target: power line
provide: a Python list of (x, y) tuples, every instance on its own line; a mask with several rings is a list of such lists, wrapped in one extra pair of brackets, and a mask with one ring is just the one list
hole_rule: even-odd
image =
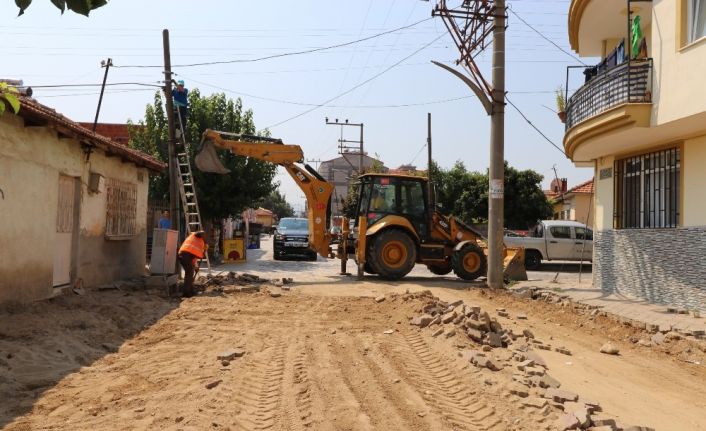
[[(386, 31), (363, 38), (339, 44), (305, 50), (277, 54), (256, 58), (250, 59), (228, 60), (198, 63), (175, 65), (173, 67), (177, 68), (201, 66), (222, 64), (241, 63), (255, 62), (290, 56), (306, 54), (343, 47), (355, 44), (393, 33), (407, 29), (432, 19), (434, 18), (430, 17), (411, 24)], [(126, 65), (124, 66), (113, 66), (124, 68), (162, 68), (162, 65)]]
[(376, 79), (394, 68), (403, 62), (422, 51), (446, 35), (442, 34), (413, 52), (387, 68), (364, 81), (341, 93), (307, 110), (289, 118), (267, 127), (269, 129), (280, 125), (300, 117), (328, 104), (333, 101), (348, 94), (353, 91)]
[(529, 125), (533, 128), (548, 142), (565, 156), (567, 155), (564, 150), (557, 145), (529, 120), (521, 110), (508, 98), (506, 93), (505, 99), (522, 117)]
[[(33, 89), (40, 88), (54, 88), (77, 87), (92, 87), (96, 86), (99, 87), (104, 84), (96, 83), (98, 84), (63, 84), (41, 85), (27, 85), (28, 87), (32, 87)], [(145, 83), (131, 82), (126, 82), (122, 83), (108, 83), (104, 85), (109, 86), (134, 85), (160, 88), (163, 86), (156, 84)]]
[(527, 26), (539, 35), (544, 39), (553, 45), (562, 52), (571, 57), (583, 65), (589, 66), (580, 59), (569, 52), (547, 37), (541, 32), (535, 28), (526, 21), (515, 12), (511, 6), (507, 9), (517, 18)]

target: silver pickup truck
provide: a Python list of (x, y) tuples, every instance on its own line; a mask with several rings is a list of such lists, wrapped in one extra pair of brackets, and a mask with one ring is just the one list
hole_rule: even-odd
[(525, 237), (505, 236), (504, 240), (506, 247), (524, 247), (526, 252), (525, 263), (526, 269), (530, 270), (539, 268), (542, 260), (591, 261), (593, 248), (593, 231), (585, 225), (579, 222), (563, 220), (546, 220), (538, 223)]

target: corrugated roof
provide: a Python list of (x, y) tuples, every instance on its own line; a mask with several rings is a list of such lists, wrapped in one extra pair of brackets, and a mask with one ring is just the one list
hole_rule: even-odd
[(133, 148), (127, 146), (114, 141), (106, 137), (96, 133), (59, 113), (55, 110), (44, 105), (29, 97), (20, 97), (21, 107), (18, 115), (24, 118), (38, 120), (43, 120), (54, 124), (59, 132), (102, 149), (110, 156), (117, 156), (123, 159), (134, 163), (139, 166), (147, 168), (157, 172), (161, 172), (166, 168), (166, 164), (153, 157)]

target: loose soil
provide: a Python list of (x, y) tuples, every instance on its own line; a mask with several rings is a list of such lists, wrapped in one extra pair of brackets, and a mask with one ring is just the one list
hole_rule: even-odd
[[(69, 296), (0, 312), (0, 399), (0, 428), (11, 430), (133, 430), (137, 429), (224, 430), (551, 430), (557, 410), (524, 407), (520, 398), (508, 393), (512, 372), (511, 361), (500, 373), (472, 367), (457, 354), (473, 345), (464, 335), (432, 337), (433, 330), (409, 326), (408, 319), (420, 312), (422, 301), (389, 298), (378, 304), (372, 298), (380, 294), (428, 289), (430, 283), (386, 283), (362, 282), (298, 286), (275, 299), (267, 293), (208, 294), (179, 302), (160, 297), (157, 292), (88, 292), (82, 296)], [(504, 327), (529, 328), (545, 341), (571, 350), (572, 356), (540, 351), (549, 366), (549, 372), (567, 389), (600, 402), (605, 414), (631, 425), (649, 425), (661, 430), (705, 430), (703, 385), (706, 380), (706, 368), (681, 361), (681, 349), (698, 349), (679, 340), (664, 350), (637, 347), (626, 338), (641, 335), (607, 320), (578, 316), (568, 309), (515, 298), (505, 293), (478, 289), (466, 290), (466, 284), (438, 282), (431, 291), (445, 300), (459, 299), (491, 309), (505, 306), (511, 318), (499, 319)], [(621, 349), (621, 356), (609, 356), (597, 352), (602, 344), (610, 339)], [(245, 355), (225, 363), (217, 359), (219, 353), (235, 348), (245, 349)], [(503, 360), (509, 356), (503, 348), (489, 353)], [(516, 320), (517, 313), (526, 313), (529, 320)]]

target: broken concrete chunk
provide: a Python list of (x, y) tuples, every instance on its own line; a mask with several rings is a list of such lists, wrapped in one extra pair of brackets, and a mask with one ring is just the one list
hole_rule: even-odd
[(443, 315), (441, 319), (441, 322), (445, 324), (452, 322), (457, 316), (457, 314), (454, 310)]
[(534, 361), (532, 360), (526, 360), (517, 364), (517, 368), (522, 371), (526, 369), (524, 368), (531, 367), (534, 365)]
[(453, 337), (456, 333), (456, 331), (453, 327), (452, 329), (451, 329), (445, 334), (446, 338), (448, 338)]
[(561, 431), (571, 430), (575, 430), (579, 428), (580, 424), (578, 419), (572, 414), (568, 413), (564, 413), (564, 414), (560, 416), (555, 423), (554, 429)]
[(375, 298), (375, 302), (377, 303), (381, 303), (381, 302), (385, 301), (385, 296), (383, 295), (384, 296), (379, 296)]
[(481, 343), (483, 338), (483, 333), (479, 330), (478, 330), (470, 328), (465, 331), (469, 338), (470, 338), (474, 341)]
[(439, 327), (433, 334), (432, 332), (432, 337), (436, 337), (443, 334), (444, 333), (444, 329), (443, 327)]
[(383, 331), (383, 334), (389, 335), (394, 333), (394, 330), (390, 329)]
[(411, 320), (410, 324), (423, 328), (427, 326), (431, 323), (434, 318), (430, 315), (429, 314), (425, 314), (420, 316), (415, 317)]
[(569, 391), (553, 388), (548, 388), (544, 396), (546, 398), (554, 400), (552, 401), (563, 403), (567, 401), (578, 401), (578, 394)]
[(219, 385), (219, 384), (223, 381), (219, 379), (206, 384), (206, 386), (205, 384), (206, 389), (212, 389)]
[(495, 332), (492, 332), (488, 333), (488, 344), (493, 347), (499, 347), (497, 348), (503, 347), (503, 343), (501, 335)]
[(523, 335), (527, 338), (534, 339), (535, 337), (532, 331), (528, 329), (524, 329), (523, 331)]
[(542, 388), (558, 388), (562, 385), (561, 384), (558, 380), (552, 377), (548, 374), (544, 374), (539, 380), (539, 386)]
[(571, 351), (566, 348), (562, 346), (560, 347), (555, 347), (554, 350), (559, 353), (570, 356), (572, 355)]
[(534, 397), (530, 397), (522, 401), (522, 404), (526, 406), (532, 407), (540, 409), (546, 406), (548, 403), (546, 399)]
[(245, 350), (241, 349), (231, 349), (218, 354), (217, 359), (220, 360), (225, 360), (229, 361), (235, 358), (241, 357), (245, 354)]
[(270, 292), (270, 296), (274, 298), (277, 298), (282, 296), (282, 293), (280, 292)]
[(613, 355), (617, 355), (619, 354), (619, 350), (617, 347), (610, 343), (606, 343), (600, 348), (600, 352), (606, 354)]
[(652, 343), (658, 345), (663, 344), (665, 340), (665, 336), (663, 333), (659, 332), (655, 334), (651, 337), (651, 339)]
[(514, 383), (510, 386), (509, 391), (510, 393), (518, 396), (524, 398), (529, 396), (529, 392), (527, 387), (519, 383)]

